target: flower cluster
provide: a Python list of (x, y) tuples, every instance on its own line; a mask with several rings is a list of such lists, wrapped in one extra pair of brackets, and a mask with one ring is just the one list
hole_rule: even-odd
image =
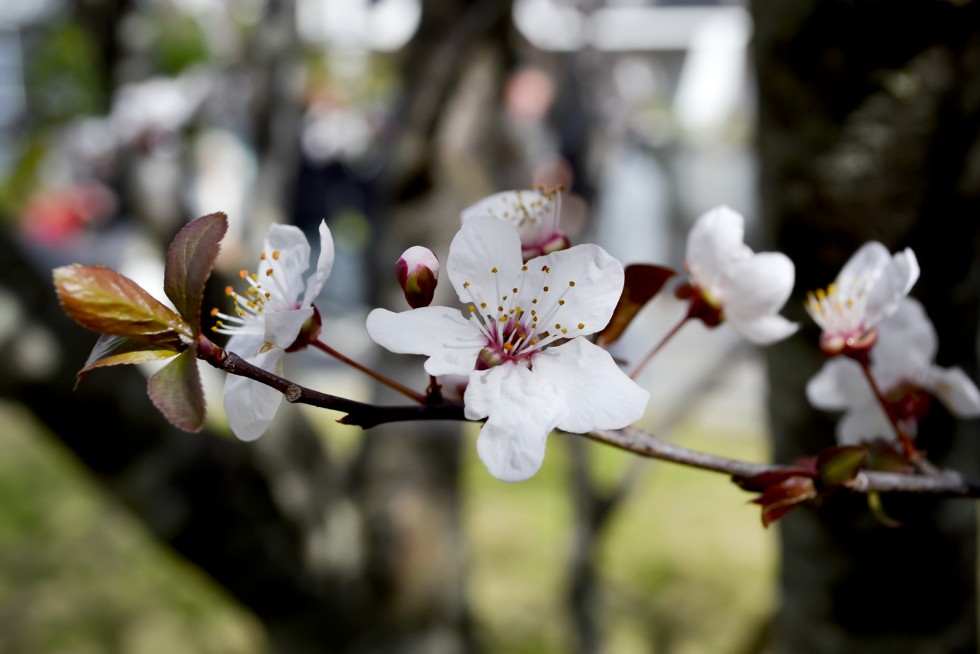
[[(230, 336), (223, 350), (201, 335), (201, 299), (228, 222), (222, 213), (205, 216), (182, 229), (168, 251), (164, 290), (176, 309), (164, 306), (127, 278), (99, 266), (66, 266), (55, 270), (55, 284), (65, 310), (81, 324), (103, 334), (80, 375), (104, 366), (172, 359), (148, 384), (149, 397), (173, 424), (191, 431), (202, 428), (205, 412), (196, 358), (233, 372), (226, 381), (224, 403), (231, 430), (242, 440), (255, 440), (267, 430), (287, 392), (291, 398), (328, 397), (322, 406), (356, 412), (392, 410), (398, 416), (422, 414), (482, 421), (476, 450), (491, 474), (507, 482), (528, 479), (542, 466), (549, 434), (556, 429), (576, 433), (625, 429), (643, 416), (650, 394), (634, 381), (643, 366), (684, 323), (695, 318), (712, 327), (726, 323), (754, 344), (772, 344), (795, 333), (800, 326), (779, 315), (794, 287), (795, 267), (782, 252), (755, 252), (746, 244), (744, 218), (724, 205), (701, 215), (688, 235), (685, 263), (690, 278), (675, 293), (690, 302), (686, 316), (628, 375), (606, 349), (677, 271), (647, 263), (625, 267), (597, 244), (572, 245), (560, 226), (560, 192), (537, 189), (499, 192), (465, 209), (446, 258), (445, 272), (462, 307), (431, 306), (442, 267), (436, 254), (420, 246), (408, 248), (395, 264), (395, 275), (411, 309), (397, 313), (380, 307), (369, 313), (365, 328), (375, 342), (393, 352), (426, 356), (423, 368), (432, 378), (424, 395), (351, 360), (320, 340), (321, 318), (313, 304), (333, 269), (334, 243), (325, 221), (319, 225), (320, 253), (309, 276), (311, 247), (302, 231), (294, 226), (271, 226), (255, 272), (241, 270), (242, 290), (225, 289), (234, 306), (227, 313), (214, 308), (212, 332)], [(906, 462), (923, 461), (913, 439), (933, 396), (957, 417), (980, 417), (980, 391), (963, 369), (936, 366), (937, 335), (922, 306), (908, 295), (920, 274), (917, 260), (910, 248), (892, 255), (880, 242), (862, 245), (829, 287), (809, 294), (804, 307), (821, 328), (820, 349), (831, 358), (807, 385), (807, 397), (816, 408), (845, 412), (836, 429), (840, 444), (851, 445), (880, 438), (901, 441)], [(313, 346), (402, 393), (417, 403), (411, 407), (375, 407), (307, 390), (280, 377), (286, 353)], [(862, 465), (863, 448), (838, 448), (823, 471), (798, 468), (756, 482), (770, 519), (816, 493), (812, 475), (839, 485)], [(381, 421), (363, 416), (349, 422), (368, 427)]]
[(944, 368), (934, 364), (938, 341), (934, 328), (919, 301), (906, 297), (890, 317), (879, 324), (877, 341), (870, 353), (871, 371), (888, 404), (884, 406), (878, 401), (865, 379), (858, 362), (850, 358), (833, 358), (811, 379), (806, 388), (807, 397), (815, 407), (830, 411), (844, 411), (844, 415), (837, 425), (837, 437), (840, 444), (849, 445), (880, 438), (895, 441), (898, 436), (887, 412), (891, 411), (903, 433), (915, 438), (919, 420), (926, 414), (932, 397), (937, 397), (951, 413), (962, 418), (980, 417), (980, 392), (973, 381), (958, 367)]

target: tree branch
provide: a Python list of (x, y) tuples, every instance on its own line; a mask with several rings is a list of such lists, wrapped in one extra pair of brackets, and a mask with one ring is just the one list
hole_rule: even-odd
[[(384, 423), (438, 420), (466, 421), (462, 405), (443, 400), (432, 404), (383, 406), (364, 403), (312, 390), (248, 363), (238, 355), (224, 350), (202, 336), (199, 343), (198, 356), (213, 366), (229, 373), (247, 377), (276, 389), (291, 403), (305, 404), (347, 413), (338, 422), (367, 429)], [(642, 456), (729, 475), (736, 480), (747, 479), (765, 473), (791, 473), (798, 468), (791, 466), (747, 462), (693, 450), (662, 440), (644, 431), (629, 427), (619, 430), (595, 430), (582, 436)], [(926, 494), (954, 497), (980, 497), (980, 480), (970, 479), (955, 471), (946, 471), (933, 475), (914, 475), (861, 470), (853, 479), (840, 487), (862, 494), (874, 492)]]
[(302, 386), (250, 363), (234, 353), (224, 350), (201, 334), (198, 345), (198, 358), (225, 372), (245, 377), (274, 388), (282, 394), (288, 402), (313, 406), (347, 413), (338, 422), (367, 429), (385, 423), (403, 422), (423, 420), (465, 420), (462, 405), (443, 400), (429, 404), (421, 404), (390, 406), (373, 405), (321, 392)]

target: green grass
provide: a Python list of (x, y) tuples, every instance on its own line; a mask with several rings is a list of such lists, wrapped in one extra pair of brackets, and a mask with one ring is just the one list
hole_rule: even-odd
[[(167, 654), (259, 654), (267, 650), (260, 624), (198, 571), (155, 541), (136, 519), (107, 495), (84, 468), (22, 410), (0, 403), (0, 449), (0, 601), (0, 654)], [(747, 503), (749, 498), (723, 476), (657, 462), (646, 462), (637, 485), (611, 519), (597, 552), (603, 633), (606, 653), (721, 654), (739, 652), (766, 620), (774, 605), (775, 536), (760, 525), (758, 508)], [(469, 571), (467, 590), (479, 637), (489, 652), (524, 654), (572, 651), (574, 635), (565, 606), (568, 562), (572, 546), (573, 509), (568, 492), (568, 440), (577, 436), (552, 435), (543, 471), (527, 482), (507, 485), (491, 477), (475, 455), (476, 424), (465, 428), (463, 523)], [(674, 440), (690, 447), (751, 460), (765, 460), (765, 444), (759, 434), (715, 434), (691, 424), (679, 426)], [(586, 452), (597, 479), (604, 484), (615, 483), (635, 458), (612, 448), (590, 443)], [(345, 427), (327, 435), (335, 451), (356, 449), (358, 436)]]
[[(774, 606), (775, 535), (761, 526), (758, 507), (747, 503), (749, 497), (723, 476), (664, 463), (645, 463), (640, 482), (614, 515), (597, 552), (605, 651), (620, 654), (639, 652), (698, 654), (737, 652), (763, 628)], [(544, 469), (532, 480), (513, 486), (490, 478), (471, 450), (467, 465), (466, 530), (470, 543), (472, 605), (489, 652), (571, 652), (572, 639), (564, 604), (566, 572), (572, 545), (572, 506), (568, 496), (567, 449), (561, 440), (575, 437), (557, 435), (551, 437)], [(678, 442), (687, 446), (749, 460), (765, 460), (765, 448), (761, 435), (712, 435), (690, 429)], [(633, 455), (590, 442), (587, 454), (599, 480), (612, 484), (632, 462)]]
[(140, 523), (97, 485), (90, 475), (25, 412), (0, 402), (0, 452), (0, 602), (0, 651), (4, 654), (255, 654), (266, 650), (260, 625), (197, 570), (153, 540)]

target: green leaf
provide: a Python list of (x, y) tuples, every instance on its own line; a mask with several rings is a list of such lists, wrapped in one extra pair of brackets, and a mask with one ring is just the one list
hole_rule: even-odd
[(867, 495), (868, 506), (875, 518), (884, 526), (892, 528), (902, 527), (902, 523), (888, 516), (884, 509), (880, 493), (876, 491), (870, 491)]
[(200, 431), (204, 424), (206, 409), (203, 390), (196, 360), (196, 348), (189, 348), (149, 378), (147, 389), (148, 395), (153, 403), (169, 422), (180, 429), (190, 432)]
[(648, 264), (633, 264), (626, 267), (624, 289), (619, 301), (609, 322), (597, 336), (596, 343), (604, 348), (618, 340), (631, 322), (648, 301), (657, 295), (664, 285), (677, 272), (670, 268)]
[(57, 294), (64, 310), (81, 325), (96, 332), (113, 335), (135, 337), (150, 343), (171, 343), (182, 334), (191, 339), (197, 337), (180, 316), (153, 297), (132, 280), (104, 266), (87, 266), (76, 264), (54, 269), (53, 274)]
[(866, 465), (868, 448), (864, 446), (844, 446), (827, 448), (817, 456), (817, 468), (821, 480), (829, 486), (841, 485), (853, 479), (862, 468)]
[(914, 468), (900, 451), (896, 449), (895, 444), (879, 438), (874, 440), (869, 444), (868, 455), (868, 468), (873, 470), (898, 473), (908, 473), (912, 472)]
[(188, 322), (195, 335), (200, 334), (201, 322), (201, 307), (205, 285), (210, 275), (220, 248), (220, 243), (227, 230), (227, 216), (219, 212), (207, 215), (190, 222), (177, 233), (168, 250), (166, 260), (164, 290), (180, 314)]
[(79, 382), (83, 375), (93, 369), (107, 366), (140, 363), (165, 359), (175, 356), (188, 347), (177, 339), (175, 347), (150, 344), (139, 340), (122, 336), (107, 335), (103, 334), (96, 343), (84, 366), (76, 376)]

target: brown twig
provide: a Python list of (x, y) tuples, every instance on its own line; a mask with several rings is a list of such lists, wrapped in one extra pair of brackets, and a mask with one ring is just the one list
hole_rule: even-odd
[[(791, 470), (791, 466), (752, 463), (691, 450), (659, 439), (651, 434), (630, 428), (620, 430), (597, 430), (584, 435), (589, 438), (632, 452), (639, 455), (730, 475), (737, 479), (744, 479), (764, 473), (777, 473)], [(886, 493), (909, 493), (928, 494), (952, 497), (980, 497), (980, 480), (970, 479), (957, 472), (945, 471), (932, 475), (892, 473), (872, 471), (860, 471), (854, 478), (842, 486), (852, 491), (864, 494), (875, 492)]]
[(420, 420), (465, 420), (462, 405), (444, 401), (438, 403), (395, 406), (383, 406), (364, 403), (310, 389), (249, 363), (233, 352), (228, 352), (201, 335), (198, 344), (198, 357), (214, 367), (229, 373), (248, 378), (276, 389), (291, 403), (303, 404), (347, 413), (338, 422), (368, 429), (379, 424)]
[[(397, 422), (440, 420), (466, 421), (462, 405), (445, 401), (439, 403), (387, 406), (368, 404), (309, 389), (251, 364), (236, 354), (228, 352), (201, 336), (198, 346), (198, 357), (216, 368), (260, 382), (280, 391), (289, 402), (319, 407), (347, 413), (338, 422), (367, 429), (382, 424)], [(643, 456), (728, 475), (736, 479), (745, 479), (765, 473), (783, 473), (797, 469), (792, 466), (747, 462), (689, 449), (663, 440), (643, 431), (629, 427), (621, 430), (595, 430), (582, 436)], [(912, 493), (956, 497), (980, 497), (980, 482), (953, 471), (944, 471), (937, 474), (911, 474), (861, 471), (853, 479), (841, 486), (857, 493)]]

